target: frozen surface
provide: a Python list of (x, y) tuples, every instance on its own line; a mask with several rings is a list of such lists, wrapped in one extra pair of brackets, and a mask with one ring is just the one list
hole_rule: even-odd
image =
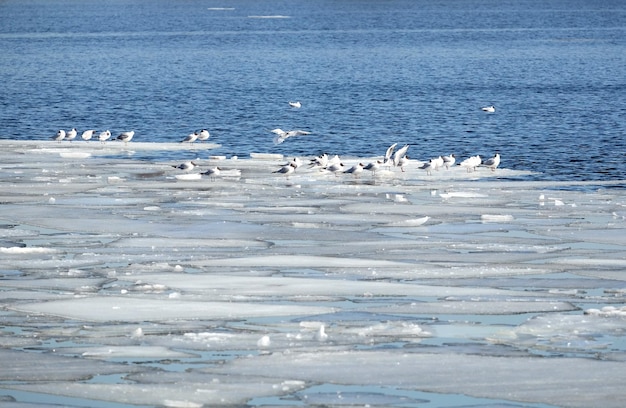
[[(623, 406), (626, 353), (626, 194), (622, 182), (540, 182), (523, 180), (526, 173), (502, 168), (469, 173), (459, 167), (426, 174), (414, 165), (355, 176), (330, 174), (304, 166), (289, 176), (271, 173), (288, 159), (260, 152), (248, 158), (211, 157), (205, 145), (197, 151), (200, 170), (186, 173), (171, 167), (179, 163), (152, 163), (133, 159), (134, 150), (182, 148), (150, 143), (69, 144), (0, 141), (0, 316), (1, 400), (23, 407), (29, 403), (74, 406), (216, 406), (329, 405), (442, 406)], [(223, 171), (214, 178), (199, 174), (217, 164)], [(376, 158), (343, 158), (345, 166)]]

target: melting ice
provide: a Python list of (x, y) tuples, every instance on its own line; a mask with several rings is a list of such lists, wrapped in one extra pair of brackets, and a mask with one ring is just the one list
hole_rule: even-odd
[[(185, 174), (171, 164), (133, 160), (133, 150), (183, 148), (160, 144), (99, 145), (1, 141), (0, 157), (0, 233), (1, 400), (19, 404), (204, 406), (227, 405), (307, 405), (466, 406), (470, 405), (621, 407), (626, 396), (622, 384), (626, 369), (625, 200), (623, 182), (576, 183), (523, 180), (526, 173), (502, 168), (468, 173), (460, 167), (424, 173), (415, 166), (356, 176), (327, 174), (305, 166), (286, 176), (272, 173), (287, 161), (280, 156), (260, 153), (238, 161), (198, 151), (200, 169)], [(215, 178), (199, 174), (215, 165), (222, 170)], [(361, 159), (344, 158), (347, 168)]]

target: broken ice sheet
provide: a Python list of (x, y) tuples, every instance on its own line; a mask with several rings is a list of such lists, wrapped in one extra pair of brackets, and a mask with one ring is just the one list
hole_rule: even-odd
[[(61, 382), (38, 384), (10, 385), (11, 389), (21, 390), (47, 394), (69, 396), (86, 400), (97, 400), (136, 405), (175, 407), (234, 406), (244, 406), (248, 400), (253, 398), (286, 395), (302, 390), (307, 385), (302, 381), (289, 379), (269, 381), (265, 377), (249, 376), (234, 379), (196, 373), (192, 373), (172, 378), (166, 374), (158, 374), (152, 377), (130, 377), (136, 384), (91, 384), (72, 382)], [(164, 375), (163, 379), (159, 380), (159, 375)]]
[[(595, 356), (601, 356), (606, 359), (625, 360), (622, 354), (626, 349), (626, 313), (604, 314), (599, 309), (590, 309), (583, 314), (566, 314), (560, 313), (544, 314), (533, 317), (517, 327), (500, 331), (492, 336), (490, 340), (499, 344), (505, 344), (521, 348), (530, 349), (543, 353), (570, 354), (579, 354)], [(611, 310), (620, 310), (613, 307)]]
[[(4, 271), (2, 344), (16, 353), (5, 360), (15, 365), (24, 353), (26, 380), (12, 385), (26, 389), (136, 404), (182, 406), (229, 403), (240, 405), (269, 395), (303, 403), (307, 385), (331, 383), (374, 388), (381, 403), (398, 401), (384, 391), (406, 389), (474, 395), (565, 406), (608, 406), (621, 399), (621, 383), (625, 356), (619, 319), (606, 305), (620, 309), (624, 301), (624, 190), (595, 184), (514, 181), (500, 178), (524, 174), (507, 169), (470, 175), (455, 170), (428, 177), (414, 169), (400, 175), (361, 180), (322, 175), (305, 168), (288, 181), (271, 176), (279, 159), (222, 161), (238, 177), (177, 181), (169, 164), (102, 157), (106, 149), (61, 158), (56, 144), (53, 152), (20, 149), (19, 161), (9, 150), (0, 149), (0, 155), (16, 166), (1, 173), (0, 266)], [(38, 384), (36, 357), (52, 382)], [(330, 395), (319, 392), (318, 401), (334, 402)], [(61, 372), (69, 360), (69, 376)], [(600, 312), (584, 314), (594, 306)]]
[(351, 384), (396, 387), (402, 389), (444, 393), (460, 393), (475, 397), (494, 398), (583, 408), (596, 405), (599, 400), (606, 407), (622, 407), (624, 394), (621, 382), (626, 371), (623, 362), (616, 362), (571, 358), (548, 359), (539, 357), (495, 357), (466, 354), (434, 354), (412, 353), (391, 349), (389, 350), (357, 351), (276, 353), (255, 358), (236, 360), (227, 365), (205, 369), (206, 373), (249, 375), (265, 372), (269, 380), (286, 376), (298, 380), (319, 383)]

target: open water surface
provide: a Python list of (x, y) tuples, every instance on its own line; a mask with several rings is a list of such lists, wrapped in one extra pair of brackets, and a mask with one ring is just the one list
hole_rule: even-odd
[[(251, 152), (273, 152), (294, 155), (313, 155), (323, 152), (353, 156), (379, 155), (393, 142), (412, 144), (409, 155), (419, 160), (453, 152), (459, 157), (477, 154), (488, 157), (500, 150), (503, 167), (541, 172), (540, 178), (598, 180), (626, 178), (624, 155), (626, 151), (626, 4), (621, 1), (423, 1), (401, 0), (379, 1), (267, 1), (239, 0), (223, 1), (107, 0), (98, 2), (71, 0), (0, 1), (0, 139), (48, 139), (62, 128), (122, 131), (134, 128), (136, 141), (179, 141), (196, 129), (207, 128), (222, 147), (216, 154), (247, 156)], [(311, 136), (290, 139), (278, 146), (273, 146), (271, 128), (311, 130)], [(141, 157), (151, 160), (179, 159), (180, 153)], [(479, 108), (494, 104), (498, 111), (487, 115)], [(288, 100), (302, 101), (302, 109), (289, 108)]]

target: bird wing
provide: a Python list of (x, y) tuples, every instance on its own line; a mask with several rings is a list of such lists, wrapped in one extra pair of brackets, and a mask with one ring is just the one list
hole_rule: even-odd
[(386, 162), (390, 159), (393, 152), (397, 144), (398, 143), (394, 143), (388, 148), (385, 154), (385, 162)]
[(286, 132), (279, 128), (278, 128), (271, 130), (271, 132), (276, 134), (279, 135), (285, 134)]

